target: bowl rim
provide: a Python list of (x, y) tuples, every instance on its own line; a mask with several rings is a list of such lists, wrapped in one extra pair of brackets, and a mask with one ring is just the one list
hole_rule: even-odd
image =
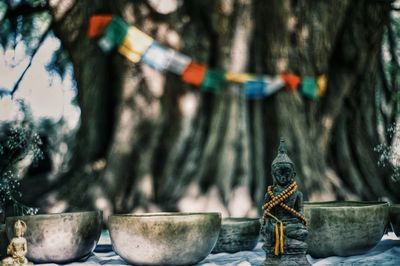
[(193, 216), (217, 216), (221, 217), (221, 213), (219, 212), (154, 212), (150, 213), (133, 213), (119, 214), (115, 214), (109, 215), (108, 219), (109, 218), (116, 217), (120, 218), (118, 217), (142, 218), (163, 217), (172, 217)]
[[(389, 202), (383, 201), (317, 201), (313, 202), (305, 201), (304, 204), (304, 209), (307, 207), (312, 207), (312, 209), (335, 209), (354, 208), (367, 208), (375, 206), (390, 206)], [(337, 203), (341, 203), (345, 204), (349, 203), (355, 205), (344, 205), (338, 206), (332, 204), (336, 204)]]
[(6, 217), (6, 223), (8, 220), (12, 220), (19, 219), (24, 220), (39, 219), (58, 219), (68, 215), (79, 216), (87, 214), (96, 214), (100, 215), (101, 218), (102, 214), (102, 211), (100, 210), (96, 210), (94, 211), (89, 211), (69, 212), (58, 213), (40, 214), (33, 215), (19, 216), (12, 216)]
[(222, 218), (222, 223), (244, 223), (258, 221), (261, 219), (258, 217), (226, 217)]

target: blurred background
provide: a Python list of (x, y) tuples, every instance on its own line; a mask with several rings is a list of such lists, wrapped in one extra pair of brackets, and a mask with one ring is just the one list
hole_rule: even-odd
[[(272, 184), (270, 165), (276, 155), (280, 137), (285, 138), (289, 155), (296, 164), (297, 181), (307, 201), (353, 200), (386, 200), (399, 203), (400, 197), (400, 93), (400, 47), (400, 1), (372, 0), (303, 0), (167, 0), (91, 0), (0, 0), (0, 188), (2, 212), (11, 212), (8, 202), (17, 201), (21, 204), (40, 208), (40, 212), (61, 212), (79, 210), (102, 209), (106, 217), (112, 213), (174, 211), (219, 211), (225, 216), (259, 216), (266, 186)], [(134, 25), (162, 44), (181, 52), (210, 67), (236, 72), (275, 75), (288, 72), (303, 76), (327, 75), (327, 92), (317, 99), (308, 99), (296, 91), (283, 90), (262, 99), (250, 100), (244, 97), (242, 85), (228, 83), (217, 93), (208, 92), (182, 82), (179, 76), (155, 70), (142, 63), (132, 63), (116, 52), (104, 53), (87, 34), (90, 17), (96, 14), (112, 14), (121, 16), (129, 25)]]

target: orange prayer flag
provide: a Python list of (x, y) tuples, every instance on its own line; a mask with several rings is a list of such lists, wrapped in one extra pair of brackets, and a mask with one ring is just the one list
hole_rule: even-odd
[(194, 63), (190, 63), (186, 69), (184, 71), (182, 75), (182, 80), (187, 83), (190, 84), (194, 85), (199, 86), (201, 85), (204, 79), (207, 69), (205, 65), (201, 64)]
[(95, 15), (90, 18), (88, 31), (87, 33), (88, 37), (92, 38), (100, 36), (103, 32), (105, 28), (110, 22), (112, 20), (112, 16), (110, 15)]
[(285, 82), (286, 88), (293, 91), (297, 89), (301, 81), (299, 76), (289, 73), (283, 73), (285, 74), (281, 74), (281, 77), (284, 82)]

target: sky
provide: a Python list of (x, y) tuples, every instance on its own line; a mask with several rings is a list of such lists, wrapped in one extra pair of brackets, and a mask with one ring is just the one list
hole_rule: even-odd
[[(67, 121), (68, 127), (73, 128), (78, 124), (80, 112), (79, 108), (72, 104), (72, 102), (76, 95), (76, 88), (73, 77), (73, 69), (71, 63), (67, 68), (66, 74), (63, 80), (59, 75), (50, 72), (46, 69), (46, 65), (50, 62), (52, 55), (60, 46), (60, 41), (51, 35), (49, 35), (41, 46), (33, 59), (32, 64), (26, 73), (12, 99), (8, 96), (0, 98), (0, 122), (6, 120), (13, 120), (18, 113), (16, 100), (22, 99), (30, 106), (35, 120), (45, 117), (50, 118), (56, 121), (63, 117)], [(5, 51), (0, 49), (0, 89), (10, 91), (20, 76), (29, 62), (30, 57), (26, 55), (24, 44), (21, 42), (12, 50)]]

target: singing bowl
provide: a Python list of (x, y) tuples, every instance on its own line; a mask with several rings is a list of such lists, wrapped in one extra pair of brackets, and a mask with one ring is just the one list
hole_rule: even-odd
[(308, 253), (312, 256), (318, 258), (332, 256), (348, 256), (361, 254), (366, 252), (378, 244), (382, 237), (388, 225), (389, 220), (388, 213), (389, 212), (388, 203), (384, 202), (357, 202), (346, 201), (342, 202), (309, 202), (304, 204), (304, 208), (305, 216), (308, 222), (308, 228), (309, 234), (306, 241), (308, 245)]
[(12, 239), (14, 232), (14, 223), (19, 219), (24, 221), (27, 225), (27, 229), (24, 236), (27, 240), (28, 252), (26, 256), (28, 260), (37, 263), (65, 263), (79, 260), (89, 256), (94, 249), (97, 243), (101, 233), (102, 215), (100, 211), (95, 211), (91, 212), (81, 212), (67, 213), (12, 217), (6, 218), (7, 235), (9, 239)]
[(395, 236), (400, 237), (400, 204), (393, 204), (395, 205), (391, 205), (389, 211), (390, 221), (392, 226), (393, 232), (397, 235)]
[(194, 264), (204, 259), (212, 250), (217, 240), (221, 225), (221, 215), (218, 213), (150, 213), (148, 214), (136, 214), (114, 215), (110, 216), (108, 220), (108, 226), (114, 251), (129, 263), (136, 265), (189, 265)]
[(258, 242), (260, 234), (260, 223), (259, 218), (235, 218), (232, 217), (228, 218), (224, 218), (222, 221), (221, 230), (216, 244), (211, 253), (220, 253), (222, 252), (233, 253), (246, 250), (250, 250), (254, 249)]

